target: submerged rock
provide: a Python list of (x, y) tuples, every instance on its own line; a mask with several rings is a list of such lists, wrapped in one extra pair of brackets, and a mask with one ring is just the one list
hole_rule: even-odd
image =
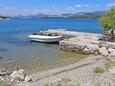
[(6, 52), (9, 51), (3, 48), (0, 48), (0, 52)]
[(0, 57), (0, 62), (1, 60), (5, 57)]

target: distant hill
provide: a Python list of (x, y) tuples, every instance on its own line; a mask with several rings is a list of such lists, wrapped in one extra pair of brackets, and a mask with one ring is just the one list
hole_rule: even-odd
[(96, 19), (100, 17), (100, 16), (105, 14), (107, 12), (105, 11), (97, 11), (93, 12), (87, 12), (73, 13), (67, 13), (58, 15), (54, 15), (42, 14), (33, 15), (27, 16), (17, 16), (14, 18), (22, 18), (28, 19), (32, 18), (30, 19), (43, 18), (70, 18), (83, 19)]
[(43, 16), (40, 18), (72, 18), (85, 19), (94, 19), (98, 18), (106, 13), (106, 11), (97, 11), (95, 12), (91, 12), (83, 13), (85, 12), (75, 13), (73, 14), (69, 13), (58, 15), (53, 15)]
[(22, 19), (33, 19), (36, 18), (34, 19), (39, 18), (45, 16), (49, 16), (45, 14), (38, 14), (36, 15), (23, 16), (21, 15), (13, 17), (13, 18)]

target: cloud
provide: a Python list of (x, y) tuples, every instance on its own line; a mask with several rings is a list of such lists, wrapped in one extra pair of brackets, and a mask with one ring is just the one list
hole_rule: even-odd
[(75, 6), (73, 7), (78, 8), (82, 8), (82, 5), (80, 4), (75, 4)]
[(108, 6), (109, 8), (113, 6), (115, 6), (115, 2), (113, 3), (107, 4), (107, 8)]
[(77, 8), (82, 8), (89, 7), (89, 4), (75, 4), (74, 7)]
[(4, 8), (0, 8), (0, 15), (11, 16), (23, 15), (24, 16), (32, 15), (43, 14), (52, 14), (50, 15), (55, 14), (59, 14), (68, 13), (72, 13), (76, 11), (74, 9), (69, 7), (70, 8), (61, 9), (57, 9), (53, 7), (54, 8), (49, 8), (45, 9), (44, 7), (44, 9), (40, 8), (34, 9), (20, 9), (13, 7), (6, 7)]

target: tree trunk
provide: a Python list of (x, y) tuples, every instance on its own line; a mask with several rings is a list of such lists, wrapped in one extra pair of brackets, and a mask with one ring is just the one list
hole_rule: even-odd
[(114, 29), (111, 29), (111, 41), (114, 41)]

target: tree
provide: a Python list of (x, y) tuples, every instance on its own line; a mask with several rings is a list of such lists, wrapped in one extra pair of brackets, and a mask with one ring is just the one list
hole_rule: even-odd
[(105, 30), (111, 30), (111, 35), (112, 39), (114, 36), (115, 22), (115, 7), (112, 7), (105, 15), (101, 16), (99, 20), (100, 20), (101, 25), (103, 26)]

